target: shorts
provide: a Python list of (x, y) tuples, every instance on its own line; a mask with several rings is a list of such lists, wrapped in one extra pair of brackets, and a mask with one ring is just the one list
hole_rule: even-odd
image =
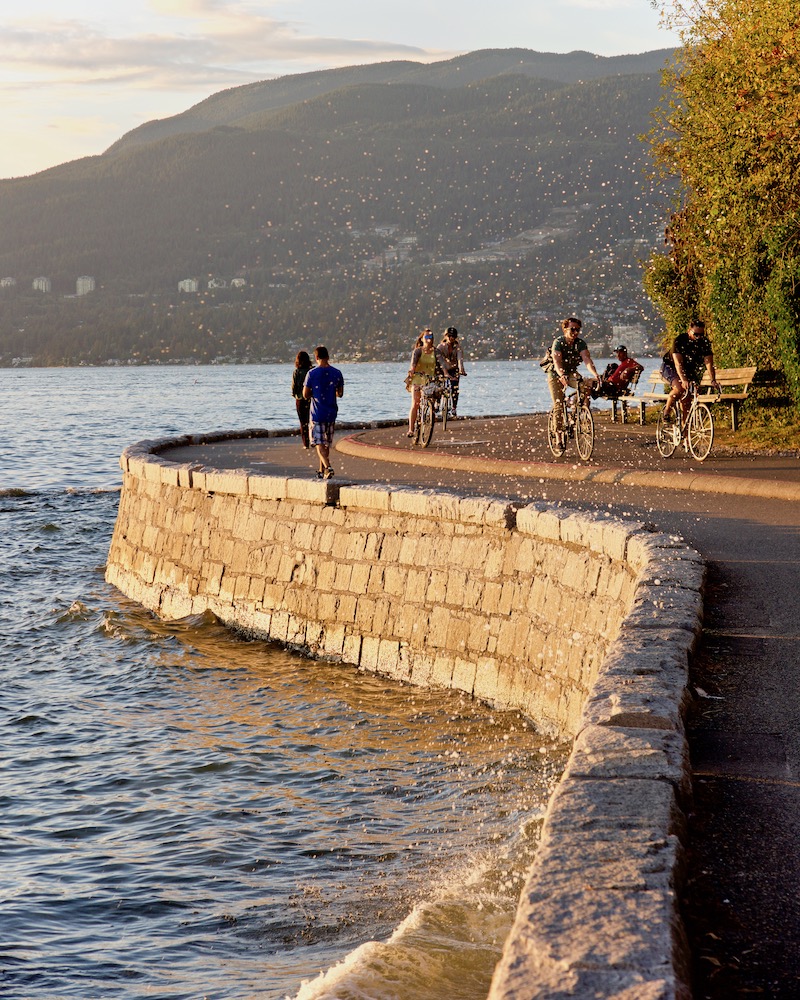
[(678, 378), (677, 373), (672, 365), (664, 360), (661, 367), (660, 373), (665, 382), (671, 386), (674, 380)]
[(312, 422), (310, 426), (311, 442), (315, 445), (331, 446), (334, 434), (335, 422), (319, 423)]

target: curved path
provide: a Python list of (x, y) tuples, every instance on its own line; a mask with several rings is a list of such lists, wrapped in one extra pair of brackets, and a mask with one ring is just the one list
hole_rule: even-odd
[[(527, 416), (459, 421), (443, 435), (438, 426), (429, 450), (410, 449), (401, 426), (339, 432), (334, 463), (337, 481), (405, 483), (565, 504), (576, 509), (614, 509), (616, 514), (651, 521), (682, 536), (707, 558), (709, 570), (703, 640), (693, 669), (693, 707), (688, 724), (695, 797), (684, 907), (695, 967), (694, 997), (720, 1000), (756, 994), (780, 1000), (800, 997), (800, 724), (800, 463), (796, 458), (714, 456), (701, 467), (682, 454), (665, 462), (654, 449), (652, 428), (600, 422), (594, 460), (585, 466), (569, 454), (557, 462), (547, 459), (543, 416)], [(313, 475), (314, 461), (294, 437), (242, 439), (180, 449), (170, 453), (170, 461), (197, 461), (219, 468), (262, 468), (280, 474)]]

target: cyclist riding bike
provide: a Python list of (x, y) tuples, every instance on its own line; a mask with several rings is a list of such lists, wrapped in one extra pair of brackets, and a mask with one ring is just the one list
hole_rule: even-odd
[(412, 394), (412, 401), (409, 413), (409, 424), (407, 436), (412, 438), (419, 408), (422, 387), (434, 379), (443, 379), (443, 366), (439, 352), (434, 346), (434, 336), (430, 328), (425, 328), (417, 339), (411, 357), (409, 371), (405, 381), (407, 387)]
[(661, 375), (671, 387), (663, 412), (663, 419), (667, 420), (670, 416), (673, 408), (680, 399), (684, 420), (687, 414), (690, 403), (689, 390), (690, 383), (700, 383), (704, 366), (714, 389), (720, 391), (716, 376), (712, 346), (705, 333), (705, 322), (696, 318), (691, 320), (686, 332), (679, 334), (674, 340), (670, 351), (665, 353), (662, 360)]
[(555, 411), (561, 413), (565, 388), (570, 387), (578, 389), (580, 384), (582, 396), (581, 405), (587, 405), (592, 383), (580, 381), (578, 377), (578, 367), (583, 362), (598, 382), (600, 377), (592, 359), (587, 344), (580, 336), (582, 325), (581, 321), (574, 317), (569, 317), (561, 322), (562, 335), (554, 339), (543, 367), (548, 377), (548, 384)]
[(458, 338), (458, 330), (451, 325), (446, 330), (437, 349), (445, 367), (445, 374), (450, 379), (451, 387), (452, 411), (450, 416), (456, 420), (460, 385), (460, 377), (467, 375), (463, 361), (463, 355)]

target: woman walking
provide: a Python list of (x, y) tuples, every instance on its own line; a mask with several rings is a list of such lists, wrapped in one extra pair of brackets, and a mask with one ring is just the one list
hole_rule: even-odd
[(305, 351), (299, 351), (296, 357), (292, 383), (292, 394), (295, 399), (297, 413), (300, 425), (302, 444), (305, 449), (310, 448), (309, 424), (311, 403), (309, 399), (305, 399), (303, 395), (303, 388), (306, 376), (313, 366), (309, 354)]

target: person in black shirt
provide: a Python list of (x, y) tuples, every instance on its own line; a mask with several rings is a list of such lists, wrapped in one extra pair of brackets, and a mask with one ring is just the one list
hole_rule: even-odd
[(689, 404), (688, 391), (690, 382), (699, 383), (702, 379), (704, 367), (708, 373), (712, 386), (718, 389), (712, 346), (705, 333), (705, 324), (702, 320), (694, 318), (690, 323), (686, 332), (679, 334), (674, 340), (670, 351), (665, 353), (662, 360), (661, 372), (663, 379), (672, 387), (664, 408), (664, 418), (668, 417), (672, 408), (680, 398), (683, 413), (685, 418)]

